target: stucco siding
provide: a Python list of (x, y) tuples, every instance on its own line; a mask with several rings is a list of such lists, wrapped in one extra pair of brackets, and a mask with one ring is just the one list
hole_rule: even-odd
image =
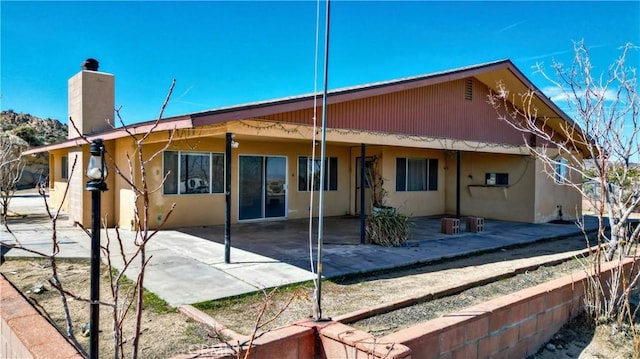
[(62, 158), (68, 156), (67, 150), (59, 150), (49, 152), (49, 199), (48, 201), (51, 208), (56, 209), (60, 208), (67, 213), (69, 209), (69, 202), (65, 196), (68, 184), (68, 177), (71, 173), (72, 162), (67, 160), (68, 165), (67, 168), (67, 178), (63, 178), (63, 163)]
[[(422, 216), (439, 215), (443, 213), (445, 209), (445, 189), (452, 184), (446, 182), (445, 177), (445, 163), (444, 151), (394, 147), (386, 147), (383, 149), (382, 162), (383, 160), (382, 172), (385, 188), (389, 194), (388, 205), (398, 208), (401, 213), (412, 216)], [(398, 157), (407, 158), (430, 159), (434, 159), (438, 160), (438, 173), (437, 190), (433, 191), (396, 191), (396, 160)]]
[[(460, 191), (460, 216), (476, 216), (493, 219), (527, 222), (534, 222), (533, 213), (535, 201), (535, 192), (536, 168), (535, 161), (530, 156), (506, 155), (477, 152), (462, 152), (461, 156)], [(452, 151), (446, 154), (446, 213), (451, 214), (456, 214), (456, 176), (457, 160), (456, 153)], [(485, 177), (487, 173), (508, 173), (508, 186), (485, 186)]]
[[(113, 188), (108, 189), (114, 196), (114, 210), (115, 221), (120, 228), (135, 230), (134, 220), (135, 204), (135, 195), (128, 182), (121, 176), (112, 171), (113, 181)], [(136, 185), (140, 185), (139, 174), (140, 167), (133, 141), (129, 138), (122, 138), (114, 141), (115, 152), (111, 156), (119, 170), (129, 181), (133, 181)], [(130, 166), (127, 154), (132, 162)]]
[(76, 162), (77, 164), (74, 172), (69, 174), (68, 185), (75, 190), (69, 192), (68, 196), (69, 210), (69, 220), (73, 223), (78, 222), (88, 226), (90, 223), (90, 210), (88, 206), (86, 208), (86, 215), (84, 214), (85, 210), (85, 196), (88, 202), (88, 195), (84, 188), (83, 177), (82, 173), (84, 168), (83, 161), (85, 157), (81, 148), (74, 148), (69, 150), (68, 154), (69, 162), (72, 163)]
[[(286, 215), (282, 218), (305, 218), (309, 215), (310, 199), (310, 192), (298, 190), (298, 156), (311, 156), (311, 148), (309, 143), (256, 141), (245, 139), (238, 140), (240, 147), (232, 149), (231, 164), (231, 194), (232, 208), (231, 219), (232, 223), (238, 223), (238, 190), (239, 186), (238, 169), (240, 156), (272, 156), (286, 159)], [(175, 209), (166, 223), (165, 228), (185, 226), (210, 225), (223, 224), (225, 219), (225, 193), (205, 194), (164, 194), (161, 189), (151, 195), (149, 212), (151, 226), (156, 227), (160, 224), (173, 204), (175, 203)], [(337, 191), (325, 191), (325, 216), (343, 215), (349, 212), (349, 147), (343, 146), (329, 147), (327, 149), (327, 157), (338, 157), (338, 174)], [(197, 140), (177, 140), (170, 146), (169, 150), (199, 153), (215, 152), (225, 154), (225, 140), (221, 138), (202, 138)], [(162, 156), (158, 156), (147, 168), (149, 187), (154, 188), (160, 186), (164, 173)], [(149, 154), (162, 149), (163, 144), (145, 145), (145, 153)], [(317, 215), (318, 196), (316, 192), (314, 199), (314, 215)], [(128, 221), (124, 217), (129, 216), (120, 206), (121, 221)], [(318, 146), (316, 156), (320, 157), (320, 150)]]
[[(582, 212), (582, 198), (576, 189), (567, 184), (564, 185), (556, 183), (554, 177), (554, 168), (538, 159), (535, 164), (536, 166), (536, 181), (535, 216), (534, 223), (542, 223), (554, 220), (575, 220)], [(577, 172), (569, 171), (568, 174), (571, 181), (575, 183), (580, 183), (581, 179)], [(562, 217), (559, 216), (561, 211)]]

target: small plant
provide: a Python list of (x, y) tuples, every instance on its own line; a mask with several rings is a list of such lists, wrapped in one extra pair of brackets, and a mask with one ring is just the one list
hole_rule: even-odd
[(384, 246), (399, 246), (408, 241), (410, 217), (400, 213), (395, 207), (386, 206), (386, 200), (388, 193), (384, 187), (384, 179), (380, 173), (378, 167), (378, 158), (375, 158), (370, 168), (366, 173), (366, 180), (371, 190), (372, 208), (371, 214), (367, 216), (365, 231), (365, 237), (368, 243), (376, 244)]
[(365, 236), (368, 243), (376, 244), (389, 247), (402, 245), (408, 240), (410, 231), (410, 217), (400, 213), (394, 208), (384, 208), (367, 216), (365, 232)]

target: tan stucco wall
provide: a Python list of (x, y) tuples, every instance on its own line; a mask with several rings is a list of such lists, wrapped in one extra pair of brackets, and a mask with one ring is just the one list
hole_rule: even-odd
[[(120, 228), (133, 230), (135, 228), (131, 221), (134, 217), (135, 201), (135, 197), (128, 182), (122, 176), (117, 174), (114, 167), (111, 172), (114, 181), (113, 188), (108, 189), (114, 194), (113, 204), (114, 220)], [(114, 150), (109, 158), (119, 170), (127, 179), (139, 184), (139, 162), (137, 157), (133, 141), (129, 138), (115, 140), (114, 146)], [(128, 154), (131, 164), (127, 158)], [(131, 172), (130, 169), (136, 169)]]
[[(87, 179), (85, 175), (89, 159), (89, 144), (78, 147), (70, 148), (67, 154), (66, 150), (52, 151), (56, 165), (50, 167), (50, 174), (59, 179), (59, 162), (62, 155), (68, 156), (68, 174), (69, 178), (66, 182), (57, 179), (53, 187), (49, 189), (50, 193), (51, 203), (59, 207), (64, 197), (65, 186), (69, 185), (70, 189), (63, 203), (63, 210), (67, 211), (69, 215), (69, 221), (73, 223), (77, 222), (81, 224), (86, 228), (90, 228), (91, 224), (91, 196), (90, 192), (85, 190)], [(101, 218), (107, 218), (107, 226), (113, 226), (115, 217), (114, 206), (114, 193), (112, 192), (114, 185), (114, 178), (113, 173), (109, 173), (106, 181), (109, 191), (101, 193)], [(104, 144), (107, 150), (113, 154), (113, 142), (108, 142)], [(76, 161), (75, 169), (72, 171), (74, 161)]]
[[(535, 202), (535, 223), (542, 223), (559, 219), (559, 205), (561, 207), (564, 220), (575, 220), (577, 216), (582, 214), (582, 198), (577, 190), (568, 185), (562, 185), (556, 184), (553, 175), (554, 168), (537, 159), (536, 164), (536, 184), (535, 191), (536, 195)], [(581, 178), (579, 173), (572, 171), (567, 171), (571, 181), (575, 183), (580, 183)]]
[[(576, 206), (580, 206), (580, 199), (576, 192), (565, 186), (558, 185), (544, 173), (542, 165), (529, 156), (475, 152), (462, 152), (461, 175), (461, 216), (473, 215), (487, 218), (537, 223), (557, 219), (557, 206), (562, 206), (565, 219), (574, 219)], [(402, 213), (413, 216), (456, 214), (456, 152), (441, 150), (367, 145), (366, 155), (378, 158), (388, 196), (387, 205), (399, 208)], [(240, 155), (283, 156), (287, 162), (287, 197), (286, 218), (292, 219), (309, 217), (310, 192), (298, 191), (298, 156), (311, 156), (311, 148), (308, 142), (295, 141), (279, 142), (262, 140), (258, 137), (244, 137), (237, 139), (241, 146), (232, 150), (232, 223), (238, 223), (238, 161)], [(161, 188), (150, 196), (149, 220), (151, 228), (157, 228), (175, 202), (176, 208), (164, 228), (223, 224), (225, 216), (225, 195), (218, 194), (164, 195)], [(50, 190), (52, 204), (60, 205), (66, 183), (59, 178), (59, 162), (62, 155), (67, 155), (70, 168), (76, 155), (82, 164), (70, 178), (69, 184), (82, 190), (71, 191), (63, 205), (63, 210), (68, 210), (71, 221), (81, 221), (86, 227), (90, 226), (91, 201), (89, 192), (84, 190), (86, 179), (84, 175), (89, 156), (87, 145), (70, 149), (50, 152), (55, 164), (51, 169), (51, 176), (55, 179)], [(361, 156), (360, 145), (334, 144), (328, 143), (327, 156), (338, 158), (338, 191), (326, 191), (324, 199), (324, 216), (334, 216), (358, 213), (359, 200), (356, 196), (356, 158)], [(116, 224), (125, 229), (135, 229), (133, 224), (136, 200), (128, 182), (118, 176), (112, 167), (107, 180), (109, 191), (102, 193), (102, 217), (106, 215), (110, 226)], [(396, 157), (438, 159), (438, 191), (396, 192)], [(106, 142), (108, 165), (116, 164), (125, 176), (130, 177), (128, 154), (133, 162), (133, 179), (137, 186), (141, 184), (140, 166), (132, 139), (126, 138)], [(225, 153), (225, 138), (221, 135), (214, 137), (175, 139), (169, 150)], [(163, 156), (159, 155), (147, 165), (148, 188), (152, 190), (159, 187), (163, 177)], [(484, 186), (486, 172), (509, 173), (509, 187), (492, 187)], [(165, 142), (156, 142), (144, 146), (145, 159), (164, 148)], [(318, 193), (315, 193), (313, 215), (317, 217)], [(371, 201), (367, 195), (365, 210), (369, 213)], [(142, 202), (138, 200), (138, 209), (142, 213)], [(319, 158), (320, 147), (315, 148)]]
[[(232, 223), (238, 223), (238, 170), (239, 155), (285, 156), (287, 163), (287, 219), (305, 218), (309, 215), (310, 199), (310, 192), (298, 191), (298, 156), (311, 156), (311, 148), (308, 143), (296, 142), (283, 142), (279, 143), (244, 139), (239, 141), (240, 147), (232, 150), (232, 174), (231, 179)], [(160, 190), (150, 196), (150, 226), (157, 227), (175, 202), (175, 209), (165, 224), (165, 228), (188, 226), (223, 224), (225, 217), (225, 194), (203, 194), (165, 195)], [(344, 215), (349, 212), (349, 181), (350, 175), (349, 146), (328, 146), (326, 155), (330, 157), (338, 157), (338, 191), (326, 191), (324, 199), (324, 216)], [(210, 138), (196, 140), (174, 140), (169, 150), (225, 153), (225, 138)], [(118, 209), (119, 223), (124, 228), (128, 228), (133, 216), (132, 194), (120, 182), (120, 194)], [(163, 178), (163, 157), (159, 156), (147, 166), (147, 176), (149, 188), (155, 188), (160, 185)], [(144, 152), (146, 156), (163, 149), (164, 143), (144, 145)], [(314, 199), (315, 208), (314, 215), (317, 215), (318, 194)], [(119, 161), (123, 162), (122, 153)], [(316, 154), (319, 158), (319, 147)]]
[[(384, 147), (380, 149), (382, 156), (382, 175), (384, 179), (384, 187), (387, 191), (389, 195), (387, 205), (398, 208), (401, 213), (412, 216), (423, 216), (438, 215), (444, 213), (445, 199), (445, 189), (449, 184), (445, 182), (444, 157), (444, 152), (439, 150), (393, 147)], [(396, 192), (396, 161), (397, 157), (438, 159), (438, 187), (437, 191), (408, 191)]]
[[(579, 200), (569, 190), (540, 175), (540, 170), (532, 157), (516, 154), (504, 154), (463, 151), (461, 170), (461, 215), (527, 222), (545, 222), (557, 213), (557, 205), (562, 205), (566, 219)], [(439, 149), (398, 147), (385, 144), (366, 146), (366, 156), (376, 156), (379, 160), (385, 187), (388, 193), (387, 205), (399, 208), (401, 212), (413, 216), (456, 214), (456, 152)], [(284, 138), (263, 137), (264, 133), (275, 130), (250, 128), (254, 135), (245, 134), (235, 136), (240, 146), (232, 150), (232, 175), (231, 179), (232, 223), (238, 223), (238, 175), (239, 155), (280, 156), (287, 158), (287, 193), (286, 218), (292, 219), (309, 217), (310, 192), (298, 191), (298, 156), (311, 156), (310, 141), (295, 139), (302, 129), (289, 133), (280, 128), (280, 136), (284, 133), (294, 137)], [(160, 188), (150, 195), (149, 222), (150, 228), (157, 228), (175, 202), (176, 208), (164, 228), (223, 224), (225, 217), (225, 194), (164, 195), (160, 187), (163, 176), (163, 157), (161, 153), (147, 165), (147, 184), (150, 191)], [(356, 158), (361, 156), (361, 146), (357, 143), (327, 142), (327, 157), (338, 157), (338, 191), (326, 191), (324, 199), (324, 216), (334, 216), (358, 213), (359, 201), (356, 188)], [(103, 193), (102, 215), (108, 215), (110, 225), (117, 223), (122, 229), (133, 229), (134, 209), (143, 212), (141, 199), (136, 205), (136, 198), (128, 183), (111, 170), (107, 182), (110, 191)], [(396, 192), (396, 157), (438, 159), (438, 191)], [(225, 130), (217, 126), (200, 130), (178, 131), (169, 150), (225, 153)], [(77, 153), (81, 157), (82, 167), (70, 182), (82, 190), (71, 193), (68, 199), (70, 219), (82, 221), (87, 227), (90, 223), (90, 194), (83, 189), (86, 181), (84, 174), (89, 157), (87, 144), (81, 150), (77, 147), (69, 149), (69, 164)], [(129, 137), (106, 142), (108, 163), (117, 165), (125, 176), (131, 177), (127, 153), (133, 162), (133, 181), (141, 186), (140, 164), (134, 143)], [(167, 131), (153, 136), (143, 149), (145, 159), (164, 149), (168, 136)], [(492, 187), (484, 186), (486, 172), (509, 173), (509, 187)], [(52, 197), (57, 196), (62, 187), (54, 183)], [(315, 194), (313, 215), (317, 217), (318, 193)], [(367, 195), (365, 211), (369, 213), (371, 201)], [(242, 128), (247, 132), (247, 127), (236, 123), (237, 129)], [(316, 146), (316, 157), (320, 155), (320, 146)], [(365, 136), (357, 139), (374, 139)]]
[[(69, 208), (68, 203), (70, 202), (65, 198), (65, 193), (68, 183), (68, 179), (64, 179), (61, 177), (62, 157), (68, 156), (67, 150), (59, 150), (49, 152), (49, 204), (52, 209), (56, 210), (61, 207), (63, 211), (68, 212)], [(67, 173), (71, 174), (72, 161), (68, 161), (68, 168)]]
[[(534, 216), (536, 168), (535, 160), (529, 156), (495, 154), (476, 152), (461, 152), (461, 167), (460, 212), (461, 216), (477, 216), (486, 218), (526, 222), (534, 222)], [(446, 213), (451, 214), (456, 214), (456, 153), (450, 150), (446, 155)], [(485, 173), (509, 173), (509, 183), (508, 187), (492, 186), (484, 186), (485, 180)]]
[(85, 209), (84, 205), (87, 195), (84, 190), (84, 159), (87, 158), (84, 154), (82, 148), (71, 148), (68, 153), (69, 163), (77, 162), (77, 163), (74, 173), (70, 173), (68, 183), (70, 187), (67, 200), (69, 204), (69, 221), (73, 223), (78, 222), (86, 226), (90, 226), (89, 207), (86, 208), (87, 215), (84, 214)]

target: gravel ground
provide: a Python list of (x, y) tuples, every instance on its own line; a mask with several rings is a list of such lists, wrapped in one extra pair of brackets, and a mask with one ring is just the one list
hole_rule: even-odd
[(507, 279), (466, 290), (458, 294), (425, 302), (355, 322), (350, 325), (358, 329), (368, 332), (377, 337), (383, 336), (428, 320), (436, 318), (494, 298), (514, 292), (514, 288), (521, 289), (531, 287), (576, 271), (583, 268), (580, 260), (574, 259), (555, 266), (543, 266), (536, 270), (526, 272)]
[[(460, 285), (485, 280), (513, 272), (518, 269), (532, 266), (536, 267), (541, 263), (577, 255), (585, 246), (584, 238), (578, 236), (560, 240), (538, 243), (471, 256), (445, 260), (438, 263), (372, 275), (365, 275), (342, 279), (324, 280), (322, 286), (322, 300), (323, 316), (334, 318), (375, 306), (391, 304), (407, 297), (427, 296), (451, 288), (452, 284)], [(265, 302), (265, 296), (261, 293), (240, 298), (222, 300), (198, 304), (197, 307), (231, 329), (245, 335), (251, 333), (255, 325), (255, 319)], [(270, 297), (267, 307), (267, 318), (278, 313), (293, 298), (287, 309), (275, 320), (261, 329), (269, 329), (314, 316), (314, 290), (312, 284), (308, 284), (277, 289), (275, 294)], [(457, 302), (469, 303), (462, 295), (451, 301), (453, 305)], [(479, 302), (487, 300), (483, 295), (476, 294), (472, 296)], [(508, 289), (512, 292), (523, 288), (524, 282), (520, 285)], [(487, 292), (492, 297), (498, 295)]]

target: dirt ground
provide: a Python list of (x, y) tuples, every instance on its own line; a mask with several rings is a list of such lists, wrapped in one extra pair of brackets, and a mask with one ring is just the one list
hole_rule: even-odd
[[(184, 353), (213, 342), (207, 335), (211, 332), (206, 326), (196, 322), (162, 303), (145, 308), (143, 316), (143, 331), (139, 354), (140, 358), (167, 358), (179, 353)], [(49, 262), (41, 259), (16, 259), (10, 258), (0, 266), (0, 272), (32, 301), (40, 311), (46, 315), (60, 328), (66, 329), (60, 296), (48, 283), (51, 273)], [(60, 279), (65, 289), (72, 293), (85, 298), (89, 298), (89, 288), (90, 268), (88, 260), (59, 260)], [(101, 305), (100, 316), (100, 330), (99, 341), (101, 358), (114, 358), (112, 330), (113, 324), (111, 308)], [(89, 321), (89, 303), (69, 298), (69, 306), (75, 333), (80, 344), (88, 351), (89, 338), (82, 335), (82, 326)], [(108, 283), (108, 273), (102, 272), (100, 301), (109, 302), (111, 295)], [(134, 312), (125, 323), (126, 332), (129, 337), (124, 350), (129, 353), (132, 343), (131, 336), (134, 326)], [(41, 285), (46, 289), (39, 293), (35, 288)]]
[(629, 359), (634, 358), (633, 349), (633, 340), (630, 328), (625, 328), (621, 330), (613, 325), (602, 325), (595, 327), (588, 322), (585, 317), (578, 317), (566, 325), (547, 343), (534, 355), (528, 357), (531, 359), (552, 359), (577, 358), (594, 359), (598, 358), (607, 359)]
[[(404, 270), (341, 280), (323, 281), (322, 288), (323, 317), (334, 317), (372, 306), (396, 301), (404, 297), (436, 292), (466, 281), (478, 280), (561, 257), (568, 253), (584, 248), (584, 242), (577, 238), (533, 244)], [(159, 309), (145, 308), (140, 358), (166, 358), (213, 344), (209, 329), (170, 308)], [(602, 328), (594, 329), (577, 321), (558, 334), (534, 357), (539, 359), (558, 358), (631, 358), (632, 346), (629, 338)], [(0, 270), (10, 281), (47, 312), (54, 322), (63, 325), (59, 295), (46, 284), (51, 272), (46, 261), (30, 259), (10, 259), (0, 266)], [(569, 264), (528, 270), (516, 277), (501, 281), (502, 290), (489, 286), (474, 288), (433, 303), (439, 309), (431, 315), (451, 311), (538, 283), (580, 269), (580, 261), (574, 261)], [(216, 301), (197, 305), (218, 321), (241, 334), (248, 334), (254, 329), (256, 318), (265, 300), (265, 294), (260, 293), (239, 298)], [(259, 330), (265, 330), (315, 315), (313, 284), (305, 284), (278, 289), (270, 300), (263, 322), (280, 311), (290, 298), (293, 302), (275, 321)], [(70, 291), (88, 296), (89, 276), (88, 261), (62, 261), (60, 269), (63, 284)], [(393, 331), (431, 317), (409, 311), (403, 315), (405, 323), (379, 323), (369, 327), (360, 323), (352, 324), (380, 336), (387, 330)], [(105, 306), (101, 311), (101, 354), (105, 357), (113, 357), (111, 333), (111, 313)], [(88, 321), (88, 304), (71, 300), (71, 308), (77, 332)], [(32, 288), (43, 283), (48, 290), (40, 294), (33, 293)], [(111, 298), (107, 287), (103, 284), (101, 298)], [(88, 345), (88, 339), (79, 334), (78, 338), (83, 345)], [(107, 283), (106, 274), (100, 282)]]

